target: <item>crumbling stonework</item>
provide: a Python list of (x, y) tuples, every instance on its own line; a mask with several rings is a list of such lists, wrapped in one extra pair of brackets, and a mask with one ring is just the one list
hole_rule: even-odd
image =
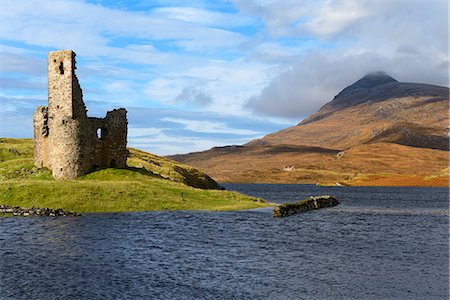
[(85, 174), (94, 169), (109, 167), (125, 167), (128, 154), (126, 147), (127, 139), (127, 125), (126, 110), (122, 108), (107, 112), (106, 118), (97, 118), (87, 117), (87, 111), (83, 101), (82, 91), (75, 73), (75, 53), (70, 50), (62, 50), (48, 53), (48, 106), (37, 108), (33, 116), (34, 128), (34, 150), (35, 166), (40, 167), (46, 167), (52, 170), (54, 178), (58, 180), (72, 179)]

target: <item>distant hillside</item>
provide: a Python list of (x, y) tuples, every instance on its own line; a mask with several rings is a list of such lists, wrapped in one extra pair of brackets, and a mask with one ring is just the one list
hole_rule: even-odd
[[(399, 178), (413, 177), (428, 178), (427, 181), (403, 181), (403, 185), (449, 185), (444, 171), (448, 166), (449, 134), (449, 88), (415, 83), (402, 83), (383, 73), (378, 72), (369, 74), (344, 89), (317, 112), (296, 125), (268, 135), (261, 139), (254, 140), (242, 146), (215, 148), (203, 152), (172, 156), (175, 160), (193, 165), (207, 172), (218, 181), (323, 183), (342, 182), (350, 184), (355, 183), (358, 176), (377, 176), (382, 173), (386, 177), (393, 176)], [(395, 185), (402, 185), (402, 183), (391, 181)]]

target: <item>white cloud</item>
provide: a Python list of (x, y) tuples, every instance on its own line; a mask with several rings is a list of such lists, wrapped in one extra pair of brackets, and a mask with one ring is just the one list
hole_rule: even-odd
[(384, 71), (398, 80), (404, 82), (415, 82), (448, 85), (448, 76), (446, 68), (439, 68), (437, 61), (432, 61), (413, 56), (396, 56), (392, 58), (383, 56), (370, 52), (358, 54), (342, 55), (335, 53), (322, 52), (308, 55), (301, 60), (291, 69), (281, 74), (276, 78), (256, 96), (249, 99), (246, 106), (259, 114), (278, 117), (283, 117), (300, 120), (315, 112), (323, 105), (332, 100), (334, 96), (344, 88), (356, 81), (366, 74), (373, 71)]
[(183, 125), (186, 129), (194, 132), (211, 133), (218, 133), (240, 135), (259, 135), (262, 133), (257, 131), (245, 129), (240, 129), (232, 128), (228, 127), (225, 123), (219, 122), (202, 121), (182, 119), (168, 118), (164, 118), (161, 120), (165, 121), (179, 124)]
[(147, 97), (153, 100), (168, 103), (172, 102), (176, 98), (179, 93), (184, 87), (184, 82), (170, 78), (161, 77), (153, 80), (149, 82), (143, 91)]
[[(234, 0), (234, 3), (240, 8), (242, 12), (262, 20), (267, 34), (273, 37), (301, 37), (309, 34), (321, 37), (328, 37), (339, 33), (358, 22), (367, 18), (385, 11), (392, 8), (393, 5), (388, 1), (354, 0), (325, 0), (321, 1), (311, 0), (299, 1), (295, 0), (277, 1), (239, 0)], [(403, 2), (403, 4), (408, 1), (403, 0), (391, 1), (395, 3)], [(395, 5), (397, 10), (400, 5)]]
[(235, 14), (226, 13), (208, 10), (200, 8), (180, 6), (173, 6), (171, 7), (164, 7), (155, 9), (154, 11), (157, 15), (174, 20), (177, 20), (190, 23), (199, 24), (216, 27), (229, 28), (237, 27), (250, 24), (252, 20), (247, 17), (240, 16)]
[(131, 127), (129, 128), (128, 129), (128, 135), (131, 139), (135, 139), (144, 136), (149, 136), (160, 135), (163, 131), (165, 129), (161, 128), (156, 128), (152, 127), (148, 128)]
[(152, 128), (142, 128), (143, 133), (147, 130), (153, 133), (151, 137), (129, 137), (128, 142), (129, 146), (148, 151), (160, 155), (169, 155), (206, 150), (216, 146), (223, 146), (233, 144), (243, 144), (249, 140), (245, 138), (228, 139), (227, 141), (212, 137), (206, 139), (197, 137), (187, 136), (174, 136), (161, 132), (157, 132)]
[(308, 31), (318, 35), (325, 36), (331, 35), (340, 32), (358, 21), (371, 15), (372, 15), (374, 9), (369, 1), (353, 0), (343, 0), (339, 1), (318, 1), (318, 7), (311, 18), (303, 24), (299, 25), (300, 30), (303, 26)]
[(242, 116), (247, 114), (242, 108), (246, 100), (260, 91), (279, 72), (278, 67), (275, 72), (272, 67), (262, 63), (238, 59), (231, 61), (217, 60), (209, 61), (206, 65), (193, 67), (184, 73), (185, 78), (190, 78), (190, 86), (198, 86), (206, 93), (212, 96), (214, 102), (208, 106), (208, 110), (218, 113), (224, 113), (232, 115), (240, 115)]
[[(2, 26), (1, 37), (9, 40), (22, 42), (33, 45), (64, 49), (77, 49), (80, 55), (97, 56), (101, 55), (112, 56), (116, 50), (122, 59), (127, 58), (133, 59), (133, 51), (137, 50), (130, 48), (127, 56), (120, 55), (120, 51), (109, 45), (111, 39), (132, 37), (140, 39), (147, 39), (172, 41), (179, 46), (191, 50), (198, 48), (207, 49), (235, 47), (245, 39), (238, 33), (219, 28), (208, 27), (207, 24), (196, 24), (169, 18), (150, 12), (135, 12), (108, 8), (83, 2), (67, 1), (2, 1)], [(155, 52), (154, 49), (147, 49), (147, 53), (154, 52), (164, 58), (165, 54)], [(153, 55), (149, 58), (153, 60)]]
[(165, 73), (166, 77), (161, 77), (150, 81), (143, 90), (146, 96), (155, 101), (168, 105), (179, 105), (182, 101), (181, 96), (191, 96), (189, 101), (182, 102), (186, 104), (195, 104), (201, 109), (206, 109), (212, 112), (233, 115), (245, 115), (246, 113), (242, 108), (246, 100), (260, 91), (279, 71), (273, 72), (271, 67), (261, 63), (238, 59), (229, 61), (219, 60), (204, 60), (202, 64), (197, 64)]
[(242, 0), (235, 0), (233, 1), (242, 12), (259, 18), (264, 22), (265, 28), (270, 35), (275, 36), (285, 36), (291, 34), (293, 25), (296, 25), (307, 12), (307, 8), (308, 4), (307, 1), (297, 1), (293, 0), (283, 1), (264, 1)]
[[(312, 48), (307, 54), (299, 56), (292, 68), (275, 77), (271, 83), (263, 89), (259, 95), (250, 98), (246, 106), (258, 114), (290, 118), (299, 120), (314, 112), (327, 102), (341, 90), (371, 71), (384, 71), (400, 81), (425, 83), (448, 86), (447, 14), (446, 3), (440, 2), (410, 2), (404, 1), (384, 2), (328, 1), (319, 3), (317, 7), (308, 13), (309, 19), (300, 25), (304, 28), (311, 27), (310, 32), (320, 37), (334, 38), (332, 46), (320, 49)], [(299, 34), (293, 30), (291, 34)]]
[(16, 73), (20, 73), (29, 75), (36, 76), (46, 77), (47, 69), (47, 62), (44, 60), (36, 58), (35, 57), (19, 53), (12, 53), (7, 51), (11, 48), (2, 46), (0, 48), (0, 70), (3, 74)]

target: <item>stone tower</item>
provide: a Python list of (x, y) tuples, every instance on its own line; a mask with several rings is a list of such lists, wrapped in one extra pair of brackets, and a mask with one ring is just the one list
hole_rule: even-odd
[(48, 53), (48, 106), (37, 108), (33, 116), (34, 126), (34, 146), (35, 166), (40, 167), (46, 167), (52, 170), (54, 178), (58, 180), (72, 179), (85, 174), (94, 169), (109, 167), (125, 167), (128, 154), (126, 147), (127, 139), (127, 125), (126, 110), (122, 108), (107, 112), (106, 118), (95, 118), (87, 117), (87, 111), (83, 101), (82, 91), (75, 73), (75, 53), (70, 50), (63, 50)]

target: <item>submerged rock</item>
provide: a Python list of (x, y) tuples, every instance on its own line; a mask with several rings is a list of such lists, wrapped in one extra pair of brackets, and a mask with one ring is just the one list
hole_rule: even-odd
[(288, 203), (280, 205), (274, 208), (273, 213), (273, 217), (286, 217), (295, 214), (305, 212), (316, 209), (331, 207), (336, 206), (341, 203), (333, 196), (327, 195), (319, 196), (312, 197), (299, 201), (295, 203)]

